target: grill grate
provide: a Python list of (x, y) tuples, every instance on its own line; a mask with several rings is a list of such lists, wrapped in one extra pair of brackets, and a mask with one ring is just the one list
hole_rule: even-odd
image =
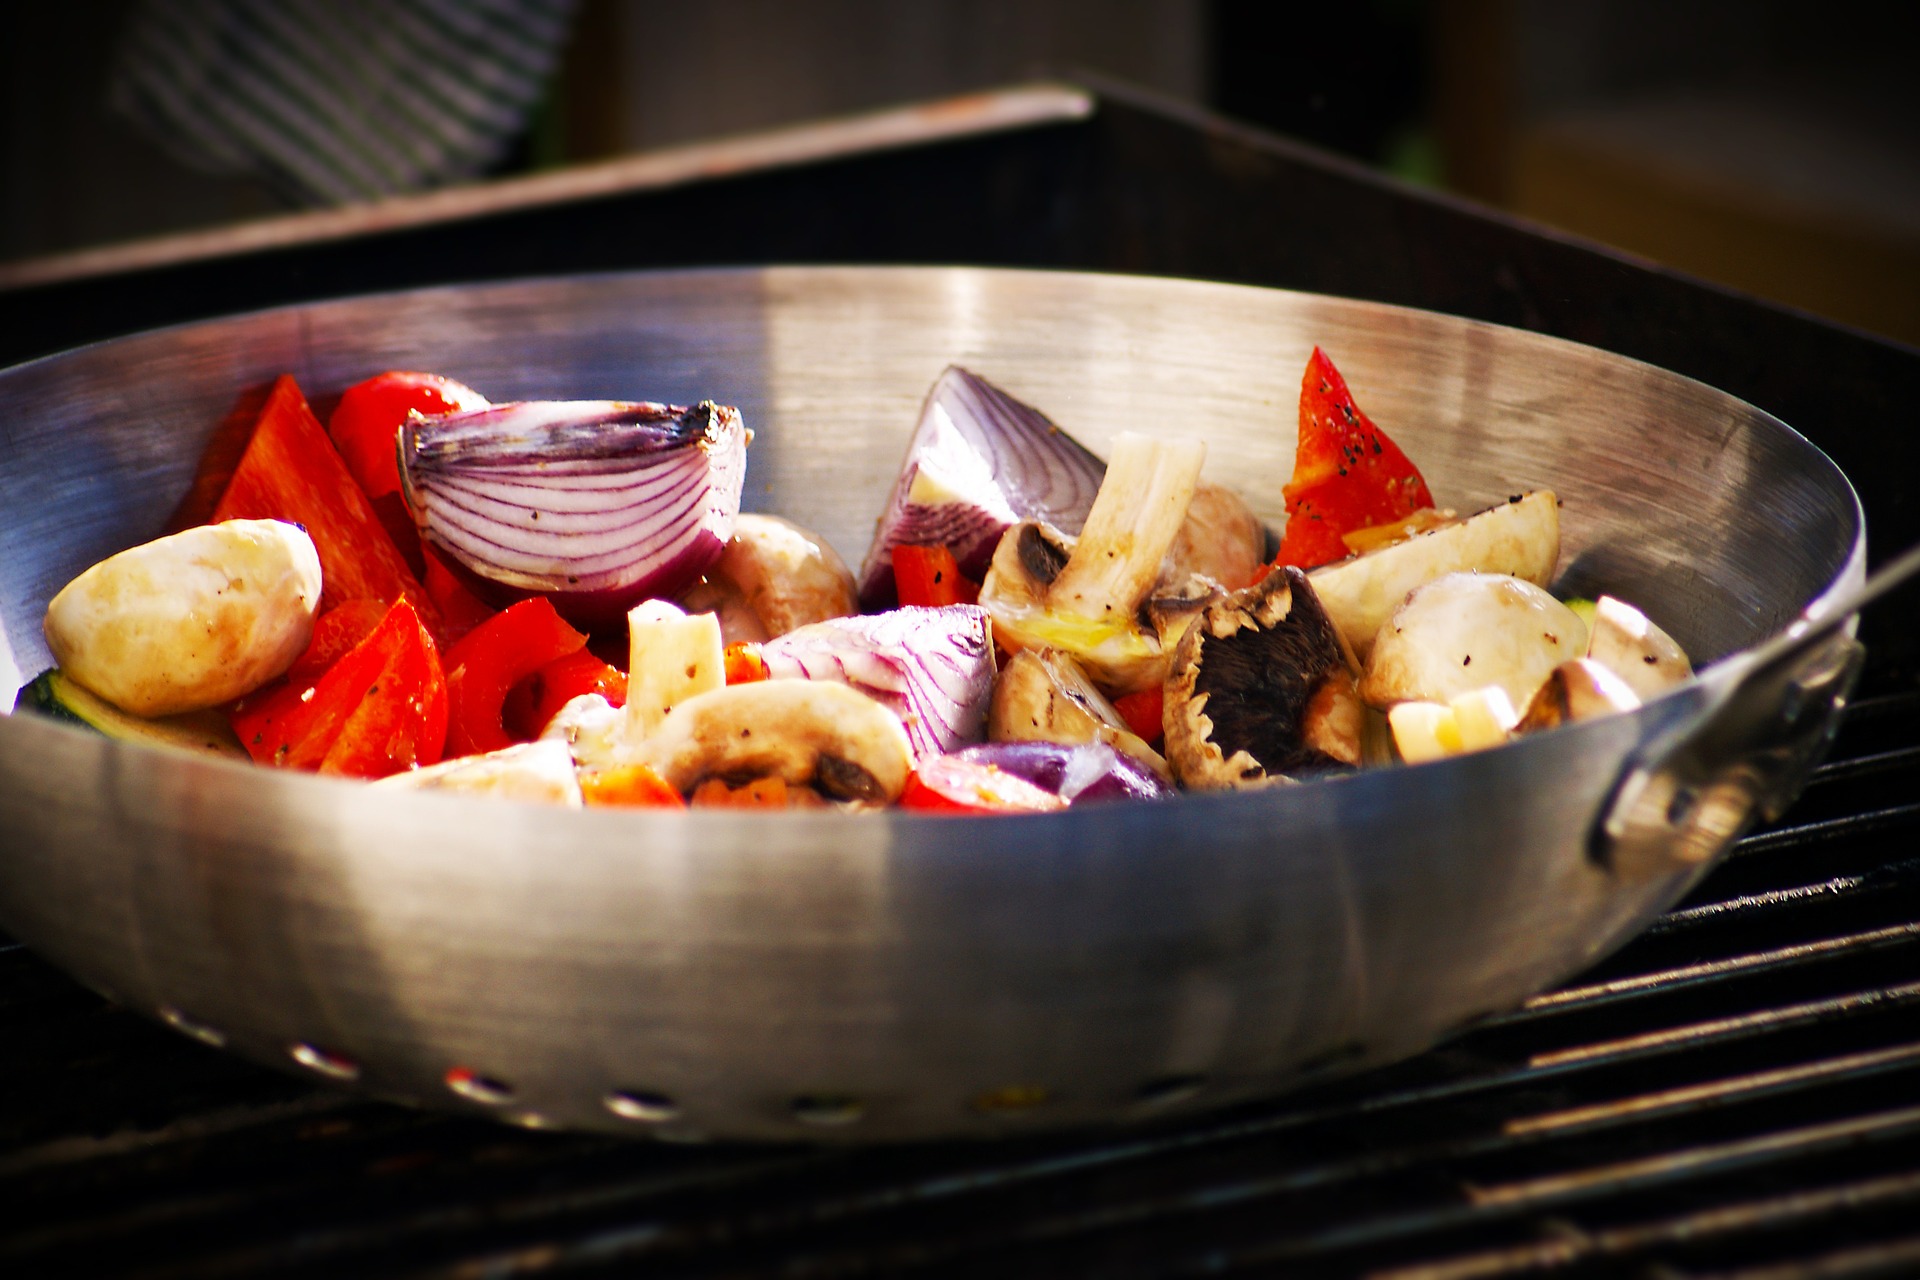
[(0, 952), (0, 1273), (495, 1275), (648, 1269), (649, 1274), (1176, 1274), (1201, 1271), (1370, 1272), (1423, 1279), (1657, 1271), (1664, 1276), (1880, 1275), (1920, 1267), (1920, 805), (1906, 800), (1920, 774), (1920, 693), (1898, 692), (1855, 703), (1835, 751), (1788, 820), (1745, 840), (1690, 900), (1578, 983), (1483, 1023), (1419, 1060), (1259, 1106), (1155, 1129), (987, 1144), (863, 1151), (680, 1147), (524, 1131), (357, 1101), (246, 1065), (100, 1002), (14, 944)]

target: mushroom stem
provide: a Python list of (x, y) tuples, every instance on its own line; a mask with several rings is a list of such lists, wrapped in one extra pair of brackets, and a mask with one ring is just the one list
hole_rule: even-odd
[(1066, 563), (1048, 589), (1048, 601), (1055, 610), (1092, 619), (1131, 617), (1158, 577), (1162, 562), (1184, 522), (1206, 452), (1203, 441), (1185, 438), (1159, 439), (1134, 432), (1115, 437), (1105, 476), (1082, 531)]

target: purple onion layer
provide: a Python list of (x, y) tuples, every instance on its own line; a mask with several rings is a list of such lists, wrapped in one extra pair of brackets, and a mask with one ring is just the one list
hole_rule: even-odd
[[(945, 546), (954, 553), (962, 573), (978, 581), (984, 574), (1001, 534), (1014, 523), (1038, 519), (1072, 535), (1079, 533), (1104, 475), (1104, 463), (1038, 411), (964, 368), (949, 366), (930, 390), (859, 576), (861, 608), (870, 611), (890, 607), (896, 600), (890, 557), (895, 545)], [(926, 486), (946, 495), (941, 501), (916, 500), (913, 490), (924, 475)]]
[(590, 625), (613, 620), (642, 597), (671, 595), (699, 577), (720, 556), (738, 515), (748, 435), (737, 410), (707, 402), (691, 407), (613, 401), (531, 401), (430, 418), (414, 418), (402, 430), (399, 443), (404, 497), (422, 535), (479, 578), (522, 594), (545, 594), (566, 617)]
[(771, 678), (825, 679), (846, 683), (876, 699), (902, 717), (914, 757), (951, 752), (983, 738), (996, 670), (989, 619), (984, 610), (970, 604), (935, 607), (906, 607), (878, 614), (832, 619), (798, 628), (763, 644), (760, 654)]
[(1153, 800), (1171, 797), (1175, 790), (1143, 765), (1104, 743), (1065, 744), (1039, 741), (985, 743), (955, 751), (956, 757), (974, 763), (991, 765), (1053, 793), (1073, 805), (1129, 800)]

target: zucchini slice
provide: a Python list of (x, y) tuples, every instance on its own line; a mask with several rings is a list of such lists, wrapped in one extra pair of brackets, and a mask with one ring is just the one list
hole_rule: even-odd
[(45, 671), (21, 690), (17, 708), (90, 729), (115, 740), (243, 760), (249, 758), (224, 717), (211, 710), (150, 719), (135, 716), (94, 695), (55, 668)]

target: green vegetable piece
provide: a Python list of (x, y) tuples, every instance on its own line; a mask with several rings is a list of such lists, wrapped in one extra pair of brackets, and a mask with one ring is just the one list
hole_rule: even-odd
[(241, 760), (248, 759), (223, 715), (211, 710), (153, 719), (137, 717), (116, 707), (74, 682), (55, 667), (42, 673), (20, 691), (17, 709), (75, 725), (115, 740)]

